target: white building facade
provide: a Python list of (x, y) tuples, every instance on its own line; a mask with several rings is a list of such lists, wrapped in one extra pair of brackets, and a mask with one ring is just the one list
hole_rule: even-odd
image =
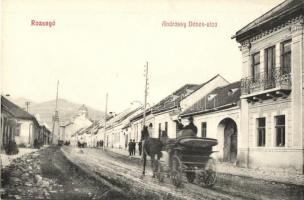
[(239, 160), (241, 165), (253, 168), (265, 168), (285, 170), (289, 172), (304, 173), (304, 131), (303, 117), (304, 113), (303, 89), (304, 83), (304, 67), (303, 63), (304, 55), (303, 26), (304, 22), (303, 15), (304, 5), (303, 1), (286, 1), (284, 2), (238, 31), (234, 37), (241, 44), (242, 60), (242, 84), (241, 107), (241, 128), (242, 134), (240, 138), (240, 151)]

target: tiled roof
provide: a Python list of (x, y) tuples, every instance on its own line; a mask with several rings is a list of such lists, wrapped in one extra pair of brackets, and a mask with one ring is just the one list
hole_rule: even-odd
[(26, 119), (35, 121), (35, 123), (39, 125), (39, 124), (35, 117), (18, 106), (1, 95), (1, 107), (4, 111), (5, 110), (11, 114), (15, 117), (21, 119)]
[[(140, 113), (131, 118), (130, 121), (134, 121), (138, 119), (143, 118), (143, 112), (140, 112)], [(150, 115), (151, 113), (152, 108), (147, 108), (146, 111), (146, 116)]]
[(250, 32), (255, 35), (260, 33), (265, 30), (286, 22), (289, 18), (299, 14), (304, 13), (304, 1), (302, 0), (287, 0), (282, 3), (267, 12), (244, 27), (238, 31), (236, 33), (232, 38), (236, 38), (238, 40), (237, 41), (246, 39), (246, 38), (249, 34), (246, 33)]
[(174, 92), (170, 95), (165, 98), (159, 102), (159, 103), (152, 107), (152, 113), (156, 113), (168, 110), (177, 106), (179, 106), (180, 101), (186, 96), (187, 96), (197, 89), (201, 85), (193, 84), (186, 84)]
[(241, 82), (239, 81), (238, 81), (215, 89), (205, 96), (196, 102), (189, 108), (182, 113), (181, 116), (187, 116), (209, 111), (222, 109), (226, 107), (233, 106), (235, 106), (238, 101), (239, 101), (241, 92), (240, 89)]
[(228, 84), (229, 82), (219, 74), (218, 74), (216, 75), (207, 81), (199, 85), (198, 86), (192, 93), (190, 93), (183, 98), (185, 98), (189, 96), (193, 93), (194, 93), (204, 86), (212, 81), (218, 77), (220, 77), (226, 81)]
[(126, 119), (136, 112), (140, 110), (141, 108), (142, 107), (137, 107), (139, 108), (134, 109), (127, 113), (123, 116), (121, 117), (120, 122)]

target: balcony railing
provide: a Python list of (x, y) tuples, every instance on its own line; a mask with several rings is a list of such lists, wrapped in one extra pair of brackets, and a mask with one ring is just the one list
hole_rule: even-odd
[(241, 81), (241, 87), (242, 95), (246, 95), (267, 90), (276, 88), (290, 90), (291, 88), (291, 69), (289, 68), (276, 68), (269, 72), (263, 72), (255, 75), (255, 77), (251, 77), (243, 78)]

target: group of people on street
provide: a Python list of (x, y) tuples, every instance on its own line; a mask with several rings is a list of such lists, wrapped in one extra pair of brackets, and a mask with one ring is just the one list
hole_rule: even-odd
[(98, 141), (97, 140), (97, 145), (96, 143), (97, 147), (99, 147), (103, 148), (104, 144), (104, 141), (102, 140)]
[[(128, 146), (129, 156), (132, 156), (136, 154), (136, 143), (135, 140), (130, 139), (129, 144), (128, 142)], [(141, 155), (142, 151), (142, 143), (140, 140), (137, 145), (138, 145), (139, 155)]]

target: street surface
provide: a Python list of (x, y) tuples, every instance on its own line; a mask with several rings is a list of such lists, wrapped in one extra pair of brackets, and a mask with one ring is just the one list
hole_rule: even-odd
[(177, 188), (171, 184), (170, 178), (165, 178), (165, 183), (159, 183), (157, 179), (152, 178), (151, 168), (148, 165), (146, 176), (142, 177), (142, 168), (140, 159), (119, 154), (106, 150), (86, 148), (82, 149), (64, 146), (60, 149), (59, 147), (49, 147), (23, 156), (17, 159), (9, 166), (4, 169), (3, 173), (4, 183), (3, 185), (4, 191), (1, 198), (6, 199), (69, 199), (73, 200), (88, 199), (174, 199), (282, 199), (303, 199), (303, 186), (290, 185), (225, 174), (218, 174), (218, 180), (215, 186), (210, 189), (201, 187), (195, 184), (187, 183), (186, 178), (182, 187)]
[(147, 168), (148, 173), (142, 180), (142, 168), (141, 161), (138, 159), (99, 149), (81, 149), (83, 153), (79, 153), (80, 150), (76, 148), (65, 147), (63, 150), (68, 157), (79, 166), (88, 169), (90, 169), (101, 177), (108, 180), (114, 184), (126, 187), (134, 191), (136, 195), (138, 191), (146, 191), (166, 199), (168, 196), (176, 198), (194, 199), (298, 199), (304, 199), (303, 186), (289, 185), (250, 178), (237, 176), (233, 176), (228, 174), (218, 174), (218, 181), (214, 187), (210, 189), (201, 187), (195, 184), (188, 184), (185, 178), (183, 187), (177, 188), (171, 184), (171, 181), (167, 178), (164, 183), (159, 183), (157, 179), (152, 178), (151, 167)]

